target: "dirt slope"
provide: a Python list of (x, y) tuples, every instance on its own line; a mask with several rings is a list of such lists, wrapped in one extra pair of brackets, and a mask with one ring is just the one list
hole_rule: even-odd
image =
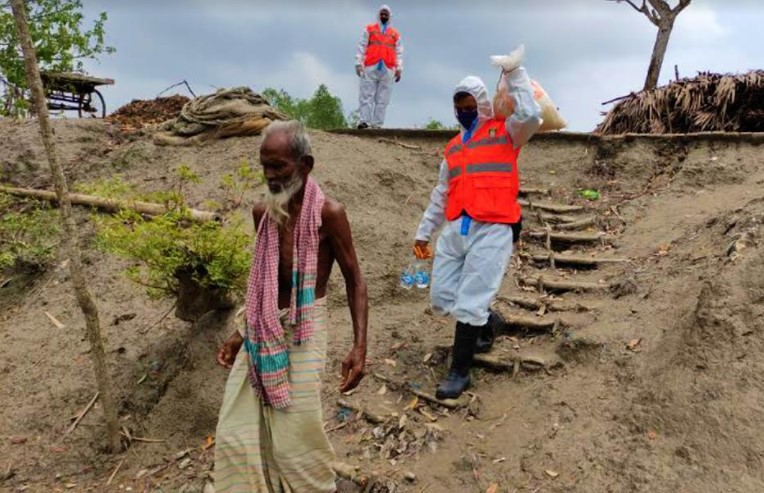
[[(525, 188), (549, 188), (550, 195), (530, 194), (531, 203), (581, 204), (583, 210), (558, 215), (526, 206), (526, 233), (523, 244), (506, 279), (497, 307), (514, 323), (492, 354), (495, 363), (522, 361), (517, 372), (478, 369), (472, 400), (457, 411), (413, 401), (407, 386), (430, 392), (447, 367), (446, 352), (453, 324), (426, 313), (426, 293), (399, 291), (396, 280), (436, 175), (442, 141), (405, 139), (406, 147), (375, 138), (315, 133), (316, 175), (327, 192), (346, 203), (372, 302), (370, 375), (355, 395), (337, 395), (339, 363), (350, 344), (350, 326), (339, 272), (332, 278), (330, 318), (333, 330), (324, 396), (325, 420), (340, 459), (383, 476), (382, 485), (396, 491), (485, 491), (494, 482), (504, 491), (754, 492), (764, 490), (761, 375), (764, 301), (764, 254), (757, 244), (763, 213), (764, 160), (757, 146), (744, 142), (643, 139), (596, 141), (538, 138), (524, 151), (520, 167)], [(216, 347), (236, 321), (211, 315), (193, 326), (167, 316), (174, 300), (151, 301), (121, 274), (127, 264), (90, 248), (90, 272), (107, 334), (112, 367), (124, 404), (122, 418), (133, 436), (163, 439), (161, 443), (135, 443), (125, 455), (102, 455), (98, 412), (91, 412), (70, 436), (62, 438), (70, 418), (91, 400), (94, 387), (80, 319), (64, 269), (54, 268), (23, 291), (24, 299), (0, 315), (0, 337), (6, 349), (0, 363), (0, 474), (11, 471), (0, 490), (68, 491), (160, 491), (200, 491), (211, 466), (211, 451), (201, 448), (213, 433), (226, 374), (211, 361)], [(85, 182), (119, 174), (145, 191), (165, 189), (178, 165), (187, 163), (204, 181), (189, 191), (192, 206), (221, 198), (220, 178), (257, 154), (259, 138), (232, 139), (200, 148), (161, 148), (142, 135), (128, 139), (99, 122), (60, 121), (55, 128), (72, 181)], [(2, 179), (26, 186), (46, 186), (43, 158), (33, 124), (0, 122), (0, 164)], [(570, 244), (562, 237), (549, 238), (557, 268), (549, 268), (544, 222), (554, 232), (591, 235), (603, 231), (603, 240)], [(346, 425), (339, 397), (389, 419), (386, 425), (371, 424), (352, 413)], [(593, 291), (555, 293), (553, 280), (593, 283)], [(571, 256), (626, 262), (602, 263), (598, 268), (573, 268), (563, 262)], [(594, 220), (592, 225), (576, 231), (561, 231), (560, 216)], [(589, 203), (575, 197), (578, 188), (597, 188), (603, 199)], [(191, 466), (180, 470), (174, 454), (190, 447)], [(46, 310), (67, 326), (56, 330), (45, 315)], [(109, 488), (104, 483), (120, 461), (125, 460)], [(540, 302), (544, 308), (525, 309), (518, 302)], [(10, 296), (13, 282), (0, 289), (0, 297)], [(402, 477), (409, 471), (417, 476), (415, 485)], [(131, 320), (112, 323), (124, 314), (136, 314)], [(82, 228), (89, 230), (86, 212), (81, 213)]]

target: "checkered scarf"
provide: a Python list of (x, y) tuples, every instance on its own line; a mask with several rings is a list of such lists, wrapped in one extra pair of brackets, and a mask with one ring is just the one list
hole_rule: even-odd
[[(279, 232), (277, 223), (266, 213), (259, 224), (246, 298), (246, 329), (244, 341), (251, 362), (249, 375), (252, 388), (264, 404), (279, 408), (285, 408), (291, 404), (288, 369), (289, 365), (288, 346), (279, 314), (278, 301)], [(313, 335), (313, 315), (321, 218), (321, 212), (326, 197), (314, 180), (309, 177), (306, 183), (301, 211), (294, 230), (294, 241), (291, 300), (289, 314), (289, 325), (295, 328), (293, 335), (293, 344), (301, 344), (310, 340)]]

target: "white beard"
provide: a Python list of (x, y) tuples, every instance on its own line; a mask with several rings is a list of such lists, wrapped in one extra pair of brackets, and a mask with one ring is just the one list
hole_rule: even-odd
[(304, 183), (297, 172), (281, 191), (275, 193), (266, 187), (265, 193), (263, 199), (266, 206), (266, 211), (277, 224), (282, 225), (289, 217), (289, 213), (287, 209), (288, 203), (293, 197), (302, 187)]

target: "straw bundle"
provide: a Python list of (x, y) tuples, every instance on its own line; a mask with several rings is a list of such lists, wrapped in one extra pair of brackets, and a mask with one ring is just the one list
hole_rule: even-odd
[(637, 133), (650, 134), (709, 132), (764, 132), (764, 69), (741, 74), (730, 74), (700, 73), (694, 78), (685, 78), (654, 90), (633, 93), (621, 99), (606, 115), (605, 119), (594, 132), (605, 135), (612, 134)]

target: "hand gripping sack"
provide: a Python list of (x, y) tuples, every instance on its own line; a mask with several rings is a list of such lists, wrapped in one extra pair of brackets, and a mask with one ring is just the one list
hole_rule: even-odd
[[(547, 93), (537, 81), (531, 79), (531, 84), (534, 90), (534, 98), (541, 108), (541, 116), (543, 121), (539, 129), (540, 132), (549, 131), (560, 130), (566, 127), (567, 123)], [(501, 118), (505, 118), (511, 115), (514, 111), (514, 104), (512, 99), (508, 94), (506, 86), (505, 75), (502, 73), (493, 102), (494, 116)]]

